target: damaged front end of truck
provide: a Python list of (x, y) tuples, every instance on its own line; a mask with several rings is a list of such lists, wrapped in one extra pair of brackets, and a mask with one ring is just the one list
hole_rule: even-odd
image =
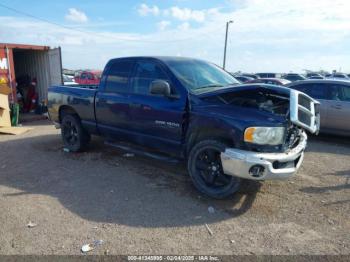
[[(269, 85), (246, 85), (229, 88), (225, 88), (205, 93), (199, 95), (202, 101), (205, 101), (210, 104), (220, 104), (227, 109), (230, 107), (235, 110), (226, 113), (231, 114), (235, 119), (239, 113), (244, 122), (241, 127), (241, 147), (226, 148), (221, 154), (221, 161), (223, 170), (225, 174), (243, 178), (257, 180), (280, 179), (285, 179), (295, 174), (300, 167), (303, 161), (304, 153), (307, 143), (307, 136), (306, 131), (312, 134), (318, 134), (320, 123), (319, 102), (303, 93), (291, 89)], [(218, 113), (222, 115), (223, 111)]]

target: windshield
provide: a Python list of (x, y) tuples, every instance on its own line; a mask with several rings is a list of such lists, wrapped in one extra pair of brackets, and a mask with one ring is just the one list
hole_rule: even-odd
[(189, 90), (195, 92), (201, 92), (212, 89), (217, 88), (224, 87), (229, 85), (240, 84), (235, 78), (225, 71), (217, 66), (213, 64), (198, 60), (178, 60), (176, 61), (168, 61), (167, 63), (171, 70), (176, 76), (183, 85)]

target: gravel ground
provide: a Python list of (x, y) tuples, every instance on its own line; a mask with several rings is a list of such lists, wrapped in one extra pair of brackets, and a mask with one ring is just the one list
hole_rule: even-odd
[[(125, 153), (105, 145), (101, 139), (94, 138), (88, 152), (76, 154), (64, 152), (59, 133), (48, 121), (31, 123), (34, 129), (22, 135), (16, 136), (0, 135), (0, 254), (80, 254), (81, 245), (102, 239), (104, 243), (89, 253), (94, 254), (209, 254), (217, 255), (232, 254), (350, 254), (350, 182), (350, 140), (345, 138), (325, 137), (311, 138), (304, 162), (299, 174), (289, 181), (258, 182), (245, 181), (239, 193), (226, 200), (213, 200), (200, 195), (193, 187), (182, 165), (159, 163), (155, 160), (139, 157), (124, 157)], [(38, 225), (32, 228), (26, 227), (30, 221)], [(208, 207), (213, 207), (215, 212), (208, 212)]]

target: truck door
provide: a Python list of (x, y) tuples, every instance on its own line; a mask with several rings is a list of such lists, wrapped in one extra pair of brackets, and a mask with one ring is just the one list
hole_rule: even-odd
[(169, 98), (162, 96), (150, 94), (150, 85), (153, 80), (165, 80), (171, 85), (173, 95), (178, 93), (162, 65), (155, 60), (140, 60), (136, 62), (131, 78), (130, 113), (132, 123), (130, 127), (135, 134), (135, 139), (138, 144), (157, 149), (176, 152), (181, 146), (182, 131), (186, 102), (186, 98), (180, 96), (177, 98)]
[(133, 67), (133, 61), (131, 60), (119, 59), (112, 62), (106, 69), (107, 71), (103, 77), (106, 79), (101, 80), (101, 83), (95, 99), (95, 110), (97, 124), (98, 128), (102, 134), (107, 137), (120, 140), (126, 139), (129, 140), (128, 131), (130, 127), (129, 104), (129, 76)]
[(62, 76), (62, 72), (61, 53), (61, 48), (53, 48), (55, 49), (51, 49), (48, 51), (49, 57), (49, 67), (50, 79), (49, 86), (56, 85), (62, 85), (63, 83)]

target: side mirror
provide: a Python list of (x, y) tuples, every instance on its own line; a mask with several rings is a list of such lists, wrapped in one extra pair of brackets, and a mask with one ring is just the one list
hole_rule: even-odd
[(150, 87), (150, 93), (153, 94), (158, 95), (162, 95), (166, 97), (169, 97), (171, 94), (171, 89), (169, 83), (163, 80), (155, 80), (151, 82)]

